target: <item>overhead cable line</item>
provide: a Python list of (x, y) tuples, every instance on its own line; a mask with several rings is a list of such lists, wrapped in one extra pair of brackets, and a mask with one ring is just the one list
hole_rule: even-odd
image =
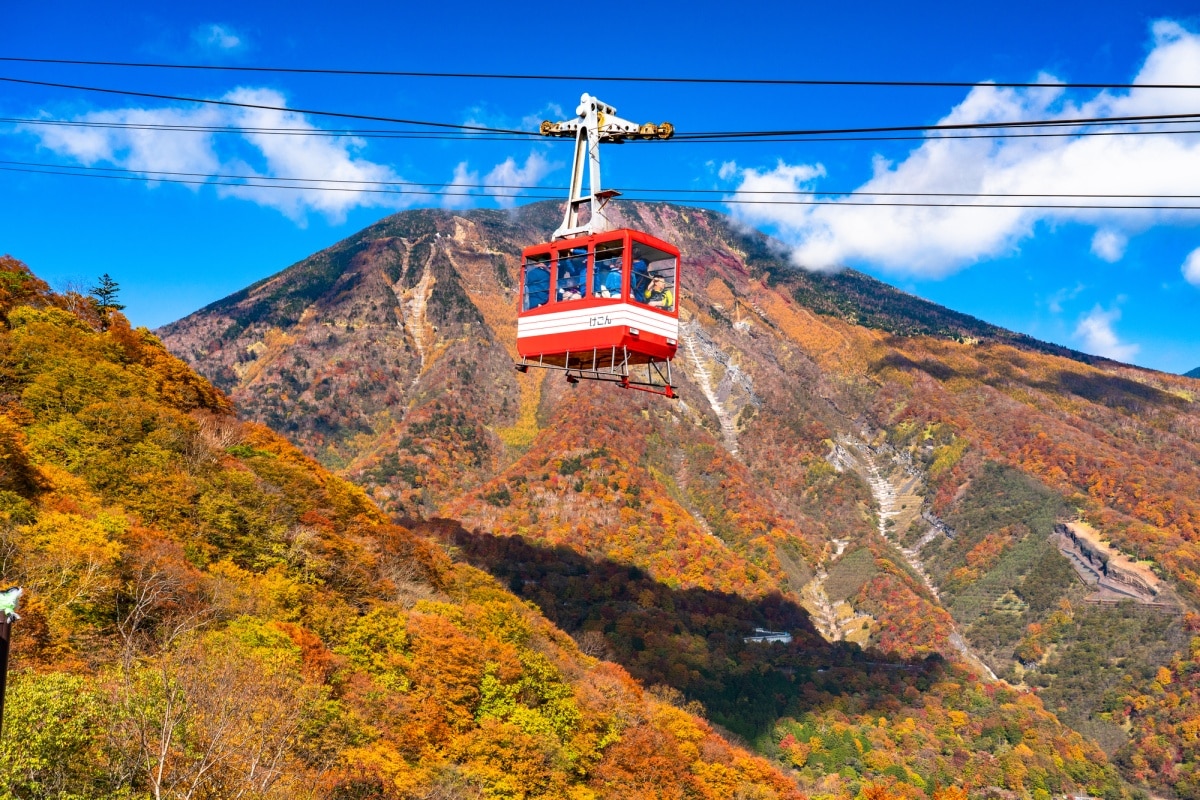
[[(402, 186), (447, 187), (470, 189), (506, 189), (510, 190), (560, 192), (566, 191), (567, 187), (557, 186), (440, 182), (390, 181), (376, 180), (220, 174), (173, 171), (144, 170), (116, 167), (103, 167), (6, 160), (0, 160), (0, 165), (44, 168), (48, 169), (129, 174), (137, 176), (195, 177), (228, 180), (265, 180), (287, 182), (351, 184), (365, 186)], [(1186, 194), (1071, 193), (934, 192), (875, 192), (855, 190), (779, 190), (651, 188), (621, 187), (623, 193), (691, 194), (823, 196), (935, 197), (1034, 198), (1107, 198), (1130, 199), (1200, 199), (1200, 195)], [(142, 177), (143, 181), (158, 179)]]
[[(0, 171), (131, 181), (154, 182), (208, 186), (224, 186), (244, 188), (286, 189), (295, 190), (403, 195), (458, 196), (533, 199), (557, 199), (551, 195), (539, 196), (535, 195), (444, 191), (434, 191), (347, 187), (341, 186), (324, 186), (289, 183), (285, 184), (261, 182), (254, 183), (226, 182), (219, 180), (195, 180), (184, 178), (159, 177), (140, 175), (123, 175), (86, 173), (82, 172), (0, 166)], [(258, 181), (270, 181), (275, 179), (265, 176), (250, 179)], [(215, 178), (222, 176), (208, 176)]]
[[(671, 139), (653, 141), (716, 140), (753, 137), (827, 135), (838, 134), (990, 129), (1114, 124), (1125, 123), (1168, 122), (1173, 120), (1194, 121), (1200, 118), (1200, 112), (1191, 113), (1018, 121), (844, 128), (779, 130), (773, 131), (724, 131), (677, 134)], [(0, 77), (1, 82), (150, 98), (231, 107), (259, 109), (340, 118), (387, 122), (450, 129), (525, 135), (533, 132), (510, 129), (405, 119), (389, 117), (276, 106), (199, 98), (127, 90)]]
[(1058, 119), (994, 122), (962, 123), (829, 129), (806, 129), (775, 131), (704, 132), (676, 134), (672, 140), (699, 140), (714, 141), (732, 138), (768, 136), (792, 136), (927, 131), (1041, 127), (1061, 127), (1082, 125), (1129, 124), (1143, 124), (1147, 122), (1169, 123), (1173, 121), (1193, 122), (1200, 118), (1200, 111), (1191, 113)]
[[(495, 134), (466, 131), (423, 132), (386, 129), (349, 129), (281, 128), (230, 126), (174, 125), (163, 123), (128, 123), (94, 120), (76, 120), (0, 117), (0, 123), (24, 125), (76, 127), (103, 129), (238, 134), (306, 136), (341, 138), (477, 141), (570, 141), (561, 139), (547, 140), (539, 134)], [(1130, 130), (957, 134), (946, 134), (935, 137), (905, 135), (885, 136), (856, 136), (785, 138), (723, 139), (724, 144), (881, 141), (912, 141), (1029, 138), (1053, 138), (1099, 136), (1143, 136), (1178, 135), (1200, 133), (1199, 129), (1153, 130)], [(691, 144), (708, 143), (707, 139), (671, 139)], [(1194, 120), (1163, 121), (1163, 124), (1186, 124)], [(1124, 126), (1141, 123), (1116, 123)]]
[(144, 92), (22, 79), (7, 77), (0, 77), (0, 82), (112, 94), (231, 107), (278, 111), (319, 116), (424, 126), (440, 128), (512, 134), (525, 134), (530, 132), (502, 128), (416, 120), (381, 116), (275, 106), (263, 104), (246, 103)]
[[(246, 188), (398, 195), (447, 196), (463, 196), (484, 199), (502, 198), (532, 200), (546, 199), (557, 200), (562, 199), (557, 195), (529, 195), (513, 193), (366, 188), (269, 183), (233, 183), (216, 180), (193, 180), (185, 178), (157, 178), (134, 175), (119, 175), (5, 166), (0, 166), (0, 171), (130, 181), (149, 181), (195, 185), (210, 185)], [(1016, 203), (999, 203), (873, 202), (826, 200), (753, 200), (735, 197), (686, 199), (686, 203), (710, 204), (885, 207), (1021, 209), (1192, 211), (1200, 211), (1200, 205), (1072, 204)], [(638, 198), (640, 202), (667, 202), (652, 197)], [(265, 177), (257, 180), (269, 181), (274, 179)]]
[(442, 72), (259, 66), (218, 65), (15, 57), (0, 57), (0, 62), (203, 71), (421, 78), (508, 80), (699, 84), (731, 85), (888, 87), (963, 88), (990, 86), (1005, 88), (1127, 89), (1200, 89), (1200, 84), (1123, 83), (1042, 81), (1024, 82), (990, 81), (872, 80), (762, 78), (728, 78), (669, 76), (615, 76), (465, 72)]
[(244, 126), (211, 126), (196, 124), (178, 124), (139, 122), (122, 122), (103, 120), (67, 120), (43, 118), (0, 117), (0, 122), (22, 125), (75, 127), (81, 128), (142, 130), (176, 132), (221, 133), (332, 137), (351, 137), (381, 139), (446, 139), (464, 141), (526, 141), (532, 139), (545, 140), (538, 132), (505, 134), (470, 131), (431, 131), (388, 129), (334, 129)]
[(1200, 129), (1184, 129), (1182, 130), (1131, 130), (1022, 133), (943, 134), (935, 137), (906, 135), (886, 136), (857, 136), (770, 138), (694, 139), (671, 139), (680, 144), (702, 144), (718, 142), (724, 145), (743, 144), (779, 143), (854, 142), (921, 141), (925, 142), (946, 140), (1048, 138), (1085, 137), (1098, 136), (1141, 136), (1178, 135), (1194, 133), (1200, 133)]

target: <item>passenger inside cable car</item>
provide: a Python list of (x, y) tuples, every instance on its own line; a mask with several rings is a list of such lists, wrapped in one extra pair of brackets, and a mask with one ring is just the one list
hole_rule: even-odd
[(553, 305), (592, 298), (615, 302), (623, 300), (666, 313), (675, 313), (677, 304), (677, 256), (658, 247), (621, 236), (607, 241), (596, 241), (594, 245), (561, 247), (548, 252), (526, 254), (524, 265), (522, 311), (532, 311), (548, 304)]
[(674, 304), (673, 291), (668, 287), (664, 278), (660, 276), (657, 276), (652, 279), (650, 286), (645, 293), (645, 301), (648, 305), (659, 308), (666, 311), (672, 311)]
[(529, 257), (526, 265), (524, 285), (525, 293), (522, 305), (523, 310), (527, 311), (544, 305), (549, 302), (550, 290), (549, 255), (538, 255)]
[(559, 252), (557, 284), (557, 298), (561, 301), (566, 301), (582, 299), (587, 293), (586, 271), (587, 267), (587, 247), (577, 247)]
[(620, 298), (622, 287), (622, 271), (623, 250), (621, 241), (601, 242), (596, 245), (594, 265), (594, 294), (599, 297), (606, 298)]
[(632, 247), (634, 259), (631, 277), (631, 299), (637, 302), (667, 311), (672, 311), (675, 305), (674, 297), (676, 258), (672, 255), (639, 242), (634, 242)]
[(644, 296), (645, 290), (649, 287), (650, 278), (646, 261), (643, 259), (638, 258), (634, 260), (630, 278), (630, 296), (632, 299), (639, 300)]

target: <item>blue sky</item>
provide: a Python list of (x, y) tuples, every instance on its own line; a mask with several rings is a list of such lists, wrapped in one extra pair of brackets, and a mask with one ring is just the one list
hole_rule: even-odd
[[(0, 11), (0, 56), (396, 70), (718, 77), (1030, 81), (1046, 74), (1065, 81), (1121, 83), (1154, 76), (1165, 82), (1200, 83), (1200, 17), (1193, 3), (1147, 1), (920, 5), (868, 4), (607, 2), (586, 18), (563, 3), (283, 4), (10, 4)], [(849, 264), (939, 303), (1047, 340), (1177, 373), (1200, 365), (1200, 213), (863, 208), (863, 206), (717, 206), (783, 239), (802, 266)], [(167, 71), (0, 63), (0, 76), (314, 109), (523, 129), (543, 117), (566, 118), (584, 90), (597, 95), (637, 122), (670, 120), (682, 131), (847, 127), (1200, 110), (1200, 90), (1137, 92), (735, 86), (466, 80)], [(54, 285), (91, 282), (104, 271), (118, 279), (133, 323), (159, 326), (274, 272), (400, 208), (431, 205), (496, 206), (494, 198), (303, 192), (92, 179), (0, 171), (0, 250), (23, 260)], [(1200, 194), (1200, 134), (991, 142), (638, 143), (604, 151), (608, 186), (720, 189), (732, 198), (763, 189), (842, 191), (965, 191)], [(361, 180), (563, 185), (568, 142), (364, 140), (90, 129), (0, 123), (0, 160), (146, 170)], [(168, 101), (0, 83), (0, 117), (126, 122), (384, 127), (294, 114), (253, 113)]]

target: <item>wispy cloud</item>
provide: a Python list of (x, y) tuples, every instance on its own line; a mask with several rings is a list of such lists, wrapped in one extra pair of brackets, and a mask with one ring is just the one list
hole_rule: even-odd
[(457, 193), (446, 195), (441, 204), (446, 208), (463, 208), (473, 205), (480, 199), (489, 196), (502, 208), (511, 208), (521, 194), (539, 183), (545, 175), (563, 166), (561, 162), (550, 162), (539, 152), (533, 150), (520, 167), (512, 156), (491, 169), (481, 181), (478, 171), (469, 170), (468, 161), (457, 164), (451, 183), (445, 189)]
[(469, 171), (467, 162), (463, 161), (456, 166), (451, 182), (443, 188), (447, 193), (443, 195), (442, 206), (449, 209), (464, 208), (468, 207), (475, 203), (478, 192), (479, 176), (478, 171)]
[[(555, 169), (560, 168), (563, 164), (556, 162), (552, 163), (538, 152), (534, 151), (527, 158), (523, 166), (519, 167), (511, 156), (488, 172), (483, 183), (497, 188), (488, 191), (498, 191), (510, 194), (516, 194), (540, 183), (543, 177)], [(512, 207), (515, 203), (515, 197), (497, 197), (496, 202), (503, 207)]]
[(1081, 342), (1085, 351), (1119, 361), (1130, 362), (1140, 350), (1140, 345), (1122, 342), (1115, 331), (1113, 325), (1122, 316), (1118, 307), (1107, 311), (1098, 304), (1081, 319), (1074, 332), (1074, 337)]
[[(1176, 211), (989, 208), (985, 209), (865, 206), (838, 202), (830, 206), (732, 205), (732, 212), (746, 222), (771, 227), (791, 246), (794, 263), (813, 269), (833, 269), (854, 262), (869, 263), (902, 275), (939, 277), (982, 259), (1011, 252), (1043, 222), (1076, 221), (1107, 230), (1092, 246), (1099, 257), (1120, 257), (1129, 234), (1154, 223), (1178, 219)], [(1200, 140), (1195, 137), (1139, 136), (989, 139), (954, 139), (933, 135), (898, 164), (877, 158), (873, 176), (858, 191), (903, 193), (942, 192), (1016, 194), (1192, 194), (1200, 179)], [(1010, 89), (986, 85), (973, 88), (940, 122), (963, 123), (1180, 113), (1193, 112), (1194, 101), (1186, 90), (1141, 90), (1099, 93), (1086, 102), (1074, 103), (1056, 88)], [(1152, 25), (1153, 47), (1134, 80), (1140, 83), (1189, 83), (1200, 70), (1200, 37), (1174, 22), (1160, 21)], [(769, 169), (741, 169), (734, 198), (754, 199), (754, 190), (814, 190), (826, 172), (821, 165), (779, 164)], [(1142, 130), (1161, 130), (1165, 127), (1148, 124)]]
[[(391, 168), (358, 156), (364, 141), (350, 137), (331, 137), (305, 135), (318, 130), (304, 115), (292, 111), (204, 106), (197, 108), (128, 109), (94, 112), (75, 117), (76, 121), (186, 126), (296, 129), (297, 135), (256, 133), (216, 134), (211, 132), (152, 129), (27, 126), (23, 129), (39, 138), (41, 146), (84, 165), (108, 164), (140, 172), (153, 183), (154, 173), (175, 172), (248, 176), (262, 178), (307, 178), (284, 189), (245, 185), (217, 185), (219, 196), (235, 197), (276, 209), (303, 225), (309, 212), (321, 213), (334, 223), (342, 221), (350, 210), (363, 206), (401, 208), (417, 202), (414, 196), (381, 194), (365, 191), (401, 179)], [(286, 98), (271, 89), (238, 88), (220, 99), (241, 103), (286, 107)], [(199, 191), (204, 185), (194, 183), (192, 190)]]
[(1091, 250), (1094, 255), (1103, 260), (1110, 263), (1115, 263), (1123, 258), (1128, 241), (1128, 237), (1119, 231), (1107, 228), (1096, 231), (1091, 243)]
[(509, 129), (530, 132), (538, 131), (543, 120), (560, 121), (568, 118), (572, 115), (565, 111), (559, 103), (549, 102), (539, 109), (522, 115), (518, 118), (515, 114), (508, 114), (488, 103), (481, 103), (466, 109), (462, 124), (470, 126)]
[(519, 130), (537, 130), (543, 120), (560, 121), (566, 119), (563, 108), (557, 103), (549, 103), (538, 111), (524, 116), (521, 120)]
[(238, 33), (228, 25), (216, 24), (207, 24), (194, 29), (192, 33), (192, 40), (204, 50), (225, 51), (231, 51), (239, 49), (245, 46), (246, 41), (244, 36)]
[(1194, 286), (1200, 287), (1200, 247), (1189, 253), (1182, 266), (1181, 271), (1186, 281)]
[[(203, 106), (190, 108), (126, 109), (88, 113), (73, 118), (78, 121), (159, 126), (155, 128), (98, 128), (39, 125), (26, 125), (20, 129), (37, 136), (42, 147), (87, 166), (108, 164), (142, 173), (152, 185), (162, 185), (153, 174), (164, 172), (246, 176), (245, 181), (212, 180), (220, 197), (235, 197), (277, 210), (303, 225), (309, 212), (321, 214), (336, 224), (358, 207), (405, 208), (422, 201), (422, 196), (371, 192), (402, 181), (390, 166), (370, 161), (359, 154), (366, 142), (359, 138), (308, 135), (321, 131), (304, 114), (288, 110)], [(523, 192), (563, 165), (533, 149), (521, 164), (512, 156), (495, 165), (483, 178), (464, 161), (456, 169), (441, 204), (447, 208), (468, 208), (498, 192), (512, 196), (493, 198), (502, 207), (511, 207)], [(247, 105), (286, 108), (286, 97), (271, 89), (238, 88), (219, 99)], [(245, 129), (239, 134), (219, 134), (203, 131), (162, 130), (161, 126), (226, 127)], [(254, 185), (254, 179), (300, 179), (281, 189)], [(263, 129), (294, 129), (297, 134), (264, 133)], [(200, 176), (190, 189), (200, 191), (206, 181)]]
[(1083, 283), (1078, 283), (1072, 288), (1062, 288), (1055, 292), (1048, 300), (1048, 309), (1053, 313), (1058, 314), (1063, 311), (1063, 303), (1072, 300), (1080, 294), (1086, 288)]

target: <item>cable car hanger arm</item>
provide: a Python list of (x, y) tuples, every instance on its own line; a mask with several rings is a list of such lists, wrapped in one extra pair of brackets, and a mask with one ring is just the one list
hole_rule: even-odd
[[(559, 122), (543, 121), (539, 129), (543, 135), (560, 137), (575, 136), (575, 145), (567, 207), (562, 225), (554, 232), (552, 239), (556, 240), (603, 231), (609, 228), (604, 208), (608, 201), (619, 194), (614, 191), (603, 191), (601, 187), (600, 146), (601, 142), (620, 143), (630, 139), (669, 139), (674, 133), (674, 126), (669, 123), (646, 123), (641, 125), (616, 116), (616, 108), (584, 92), (576, 111), (576, 118)], [(583, 195), (584, 164), (589, 166), (589, 193)], [(589, 206), (591, 213), (586, 223), (580, 223), (580, 210), (585, 203)]]

